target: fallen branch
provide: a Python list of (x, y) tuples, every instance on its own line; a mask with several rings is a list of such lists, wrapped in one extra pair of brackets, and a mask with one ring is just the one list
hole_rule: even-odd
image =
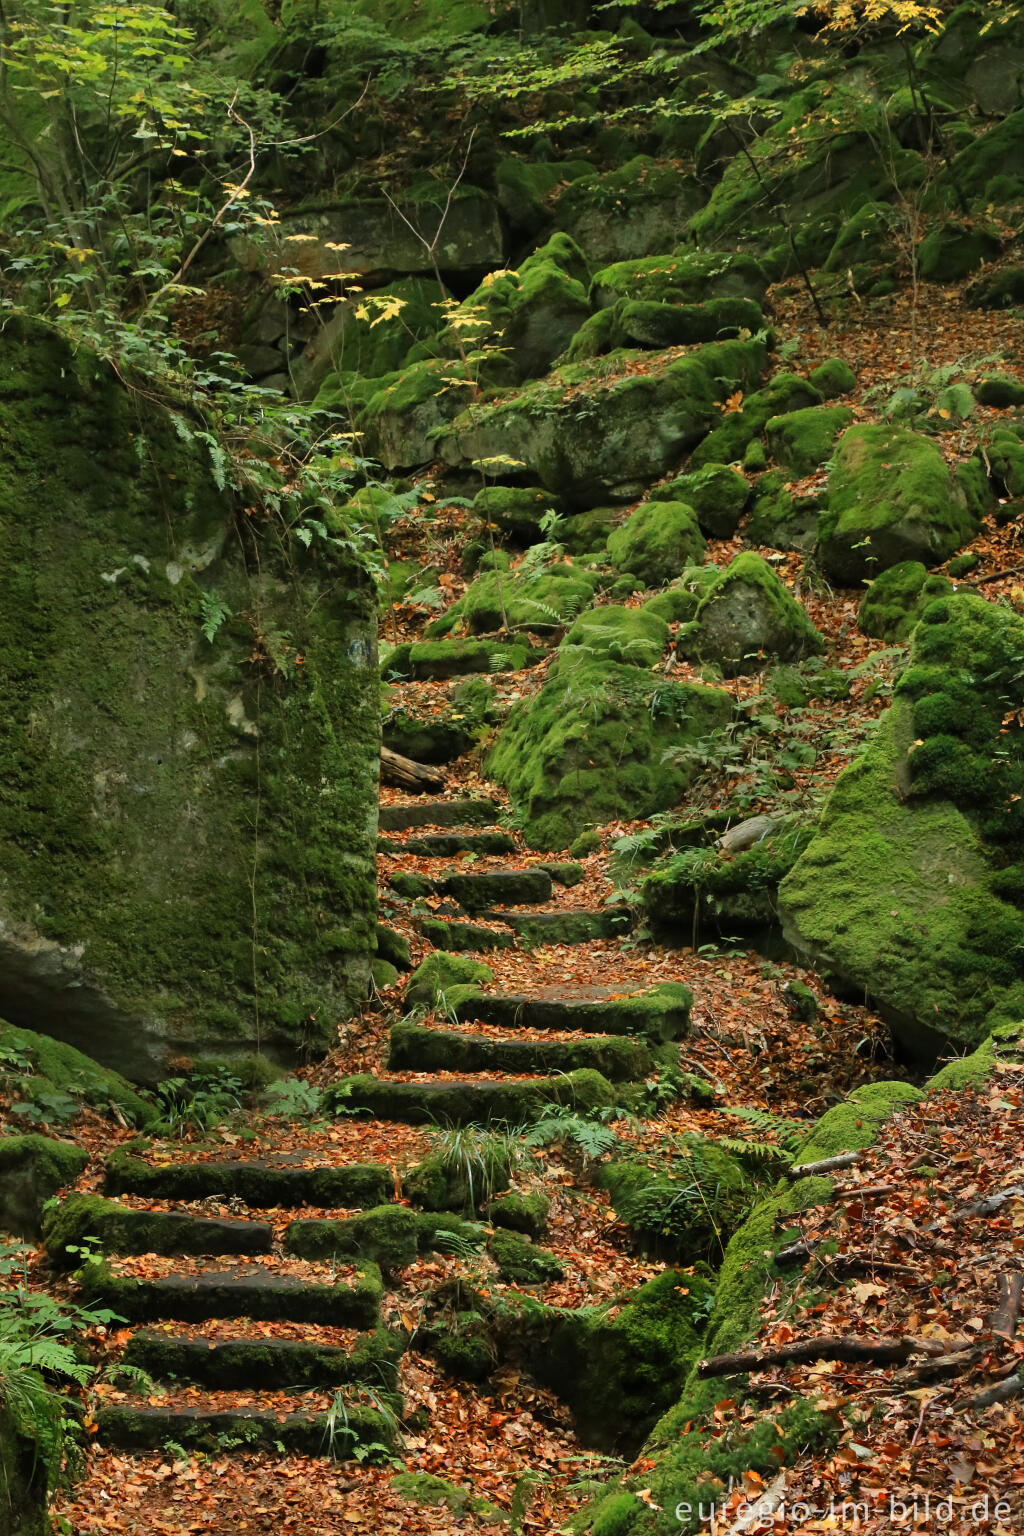
[(921, 1230), (926, 1233), (934, 1233), (940, 1231), (944, 1224), (950, 1221), (958, 1222), (979, 1215), (984, 1216), (996, 1213), (1010, 1200), (1024, 1197), (1024, 1186), (1014, 1186), (996, 1193), (980, 1201), (949, 1213), (925, 1226)]
[(899, 1186), (892, 1184), (863, 1185), (862, 1186), (850, 1185), (835, 1186), (830, 1196), (830, 1201), (836, 1201), (841, 1199), (881, 1197), (896, 1192)]
[(788, 1167), (785, 1171), (785, 1177), (792, 1180), (808, 1177), (815, 1177), (827, 1174), (853, 1166), (862, 1160), (863, 1153), (858, 1151), (844, 1153), (821, 1161)]
[(704, 1379), (750, 1371), (759, 1371), (777, 1365), (823, 1360), (885, 1364), (902, 1364), (914, 1354), (941, 1354), (947, 1351), (948, 1346), (929, 1339), (906, 1337), (891, 1339), (870, 1339), (855, 1335), (834, 1335), (795, 1341), (762, 1349), (747, 1349), (706, 1359), (698, 1364), (698, 1376)]
[(955, 1405), (958, 1411), (971, 1411), (985, 1408), (992, 1405), (1010, 1401), (1024, 1393), (1024, 1372), (1018, 1372), (991, 1387), (985, 1389), (964, 1400), (961, 1404)]
[(432, 767), (418, 763), (382, 746), (381, 751), (381, 777), (383, 782), (421, 793), (444, 789), (445, 779), (444, 774)]
[(1013, 575), (1021, 574), (1024, 570), (1024, 565), (1018, 565), (1013, 567), (1001, 569), (970, 582), (961, 582), (957, 585), (974, 588)]
[(1024, 1275), (1018, 1272), (1010, 1272), (999, 1275), (999, 1300), (989, 1319), (989, 1327), (992, 1332), (1012, 1341), (1016, 1337), (1018, 1320), (1024, 1294)]

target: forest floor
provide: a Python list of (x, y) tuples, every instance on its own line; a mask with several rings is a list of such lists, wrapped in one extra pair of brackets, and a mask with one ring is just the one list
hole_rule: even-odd
[[(753, 1378), (756, 1399), (770, 1406), (811, 1387), (844, 1418), (837, 1449), (803, 1457), (771, 1490), (752, 1532), (933, 1530), (935, 1501), (955, 1495), (962, 1528), (1005, 1536), (1024, 1527), (1024, 1401), (972, 1405), (972, 1380), (1024, 1368), (1024, 1341), (990, 1332), (1005, 1280), (1024, 1269), (1024, 1196), (1011, 1197), (990, 1214), (962, 1214), (974, 1202), (1022, 1183), (1020, 1141), (1024, 1072), (1008, 1065), (982, 1094), (947, 1094), (897, 1112), (831, 1204), (805, 1213), (802, 1235), (810, 1246), (825, 1232), (862, 1260), (853, 1284), (829, 1289), (810, 1250), (803, 1279), (788, 1297), (766, 1297), (756, 1349), (831, 1333), (883, 1338), (920, 1334), (971, 1352), (945, 1379), (896, 1365), (813, 1361), (764, 1367)], [(407, 1427), (397, 1461), (408, 1471), (432, 1474), (494, 1502), (494, 1513), (412, 1502), (395, 1488), (396, 1462), (338, 1464), (325, 1457), (265, 1455), (236, 1446), (200, 1455), (173, 1445), (142, 1455), (89, 1444), (83, 1478), (54, 1505), (58, 1529), (78, 1536), (293, 1531), (319, 1536), (348, 1532), (483, 1533), (501, 1511), (513, 1531), (555, 1533), (624, 1462), (583, 1447), (564, 1403), (506, 1365), (484, 1383), (458, 1382), (413, 1344), (399, 1367)], [(599, 983), (627, 995), (661, 981), (684, 981), (696, 997), (682, 1065), (716, 1085), (722, 1103), (809, 1123), (863, 1081), (907, 1074), (890, 1056), (887, 1031), (870, 1009), (832, 998), (812, 973), (711, 935), (695, 949), (688, 934), (669, 945), (629, 936), (580, 944), (489, 950), (476, 956), (495, 972), (486, 989), (532, 994)], [(816, 328), (808, 301), (791, 287), (772, 296), (776, 326), (791, 341), (786, 366), (803, 370), (839, 355), (858, 373), (857, 415), (869, 421), (926, 346), (930, 375), (957, 361), (963, 374), (1016, 343), (1005, 316), (965, 311), (959, 290), (926, 289), (913, 315), (907, 296), (861, 304), (848, 297), (827, 333)], [(638, 1250), (579, 1156), (557, 1143), (531, 1153), (516, 1174), (517, 1188), (544, 1188), (553, 1204), (543, 1245), (562, 1262), (565, 1277), (531, 1289), (543, 1302), (568, 1308), (619, 1300), (663, 1267)], [(245, 1153), (287, 1155), (306, 1166), (376, 1160), (401, 1173), (437, 1140), (433, 1129), (351, 1118), (331, 1126), (249, 1117)], [(820, 800), (886, 704), (855, 681), (848, 699), (808, 706), (798, 728), (815, 753), (786, 791), (795, 805)], [(448, 1287), (504, 1287), (486, 1258), (425, 1254), (388, 1284), (381, 1317), (413, 1332)], [(441, 482), (421, 482), (433, 520), (410, 516), (394, 533), (392, 556), (435, 568), (451, 601), (464, 589), (465, 508), (445, 508)], [(828, 641), (830, 663), (849, 671), (879, 646), (856, 629), (857, 594), (831, 590), (805, 570), (802, 556), (765, 550)], [(363, 1070), (414, 1081), (425, 1074), (388, 1072), (388, 1031), (403, 1012), (401, 984), (381, 992), (360, 1018), (345, 1026), (331, 1058), (305, 1074), (315, 1086)], [(1015, 603), (1024, 598), (1022, 524), (992, 517), (973, 547), (981, 559), (968, 584)], [(614, 893), (629, 895), (630, 873), (608, 850), (647, 823), (625, 821), (602, 829), (602, 849), (585, 857), (582, 883), (555, 893), (551, 906), (602, 911)], [(676, 1103), (615, 1124), (620, 1137), (655, 1167), (665, 1140), (689, 1130), (722, 1134), (721, 1111)], [(389, 923), (407, 936), (415, 963), (429, 951), (419, 927), (422, 910), (396, 902), (388, 881), (398, 871), (431, 875), (431, 861), (415, 851), (380, 855), (381, 892)], [(506, 797), (485, 778), (479, 750), (446, 766), (443, 797)], [(103, 1156), (129, 1135), (87, 1112), (73, 1133), (95, 1156), (82, 1187), (96, 1186)], [(167, 1145), (167, 1157), (231, 1157), (240, 1129), (230, 1124), (208, 1136)], [(428, 717), (451, 707), (449, 682), (399, 684), (403, 705)], [(345, 1330), (231, 1321), (231, 1336), (317, 1337), (343, 1343)], [(419, 639), (434, 610), (396, 606), (382, 625), (391, 640)], [(500, 709), (540, 686), (546, 663), (495, 677)], [(981, 409), (971, 422), (942, 429), (939, 439), (952, 462), (970, 450), (987, 415)], [(796, 979), (813, 989), (820, 1008), (814, 1024), (792, 1018), (784, 987)], [(538, 861), (518, 840), (515, 855), (471, 859), (473, 872)], [(127, 1335), (114, 1327), (94, 1345), (114, 1360)], [(146, 1256), (124, 1262), (124, 1273), (157, 1274), (163, 1261)], [(94, 1407), (124, 1397), (115, 1377), (94, 1389)], [(700, 809), (714, 809), (727, 785), (705, 780)], [(710, 544), (707, 558), (725, 562), (742, 544)], [(740, 700), (757, 694), (757, 680), (726, 682)], [(849, 1518), (830, 1510), (830, 1500), (864, 1503)], [(798, 1520), (780, 1512), (780, 1497), (806, 1505)], [(246, 1214), (236, 1206), (204, 1203), (203, 1214)], [(34, 1279), (62, 1292), (36, 1257)], [(287, 1394), (263, 1394), (281, 1412), (292, 1407)], [(269, 1216), (278, 1233), (295, 1213), (279, 1210)], [(761, 1491), (755, 1478), (735, 1493), (735, 1502)], [(446, 915), (443, 899), (428, 896), (425, 908)], [(724, 1433), (736, 1406), (720, 1405)], [(779, 705), (780, 738), (793, 727)], [(174, 1399), (188, 1404), (189, 1389), (174, 1385)], [(719, 1530), (741, 1529), (729, 1511)], [(987, 1497), (983, 1515), (964, 1513)], [(384, 789), (385, 804), (407, 798)]]

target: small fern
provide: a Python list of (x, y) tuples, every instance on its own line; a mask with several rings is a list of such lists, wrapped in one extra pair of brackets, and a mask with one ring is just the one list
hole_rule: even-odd
[[(750, 1106), (732, 1106), (723, 1108), (719, 1112), (743, 1121), (762, 1138), (755, 1142), (739, 1139), (720, 1138), (720, 1144), (740, 1156), (762, 1161), (778, 1160), (789, 1161), (799, 1152), (808, 1135), (808, 1127), (798, 1122), (766, 1112)], [(767, 1136), (771, 1141), (764, 1141)]]
[(546, 1147), (558, 1142), (576, 1148), (589, 1160), (595, 1160), (618, 1146), (618, 1137), (610, 1126), (569, 1113), (545, 1117), (536, 1123), (526, 1134), (524, 1140), (527, 1147)]

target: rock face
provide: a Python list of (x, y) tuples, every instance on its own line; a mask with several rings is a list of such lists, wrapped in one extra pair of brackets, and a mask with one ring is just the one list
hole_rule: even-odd
[(838, 780), (814, 841), (779, 888), (779, 910), (786, 936), (796, 949), (851, 988), (870, 995), (911, 1054), (928, 1055), (943, 1039), (969, 1045), (979, 1042), (1001, 1011), (1020, 1011), (1024, 892), (1019, 854), (1024, 823), (1019, 796), (1024, 781), (1020, 728), (1000, 723), (1012, 699), (1019, 701), (1019, 661), (1024, 652), (1024, 621), (1005, 609), (963, 593), (928, 605), (914, 634), (910, 663), (868, 749)]
[(334, 1024), (365, 996), (375, 923), (374, 848), (379, 743), (374, 600), (358, 573), (254, 530), (256, 517), (239, 526), (233, 497), (216, 486), (219, 472), (184, 416), (175, 417), (124, 388), (107, 366), (83, 350), (74, 356), (53, 333), (8, 320), (0, 340), (0, 728), (0, 1015), (63, 1039), (137, 1080), (159, 1077), (169, 1056), (260, 1050), (283, 1061), (331, 1039)]
[(750, 551), (744, 551), (716, 578), (701, 598), (691, 634), (686, 635), (685, 646), (702, 660), (717, 663), (728, 677), (756, 671), (770, 659), (789, 661), (822, 651), (824, 643), (800, 604), (761, 557)]
[(850, 428), (839, 442), (829, 480), (828, 509), (821, 522), (821, 560), (828, 576), (843, 585), (854, 585), (901, 561), (917, 560), (931, 567), (952, 555), (976, 532), (977, 522), (962, 484), (950, 475), (938, 446), (925, 436), (905, 429), (883, 426), (861, 425)]

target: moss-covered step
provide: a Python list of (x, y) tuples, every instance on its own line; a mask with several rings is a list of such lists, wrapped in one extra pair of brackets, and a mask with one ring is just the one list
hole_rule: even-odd
[(273, 1245), (273, 1230), (270, 1224), (243, 1220), (200, 1217), (190, 1213), (127, 1208), (116, 1201), (83, 1193), (72, 1193), (46, 1214), (43, 1221), (43, 1242), (51, 1262), (60, 1267), (75, 1267), (80, 1263), (84, 1240), (94, 1237), (105, 1251), (116, 1254), (253, 1255), (270, 1253)]
[[(419, 924), (422, 937), (436, 948), (447, 951), (463, 952), (515, 947), (515, 934), (507, 929), (501, 930), (466, 922), (425, 919)], [(493, 921), (505, 921), (502, 917), (493, 917)]]
[(378, 1118), (413, 1124), (467, 1125), (479, 1122), (521, 1124), (547, 1105), (568, 1106), (584, 1114), (589, 1109), (608, 1107), (617, 1102), (616, 1091), (604, 1076), (591, 1069), (582, 1069), (566, 1074), (515, 1081), (464, 1079), (399, 1081), (363, 1074), (342, 1080), (335, 1090), (350, 1109), (366, 1111)]
[(378, 852), (392, 855), (413, 854), (428, 857), (442, 857), (451, 858), (463, 853), (473, 853), (479, 856), (498, 856), (515, 852), (516, 846), (514, 837), (502, 831), (486, 831), (482, 832), (460, 832), (429, 834), (413, 837), (403, 842), (387, 838), (378, 838)]
[(440, 875), (435, 883), (438, 892), (452, 898), (469, 913), (478, 913), (496, 906), (538, 905), (550, 901), (553, 894), (553, 883), (551, 877), (545, 870), (537, 868), (480, 871), (476, 873), (456, 871)]
[(133, 1451), (162, 1450), (169, 1441), (196, 1450), (218, 1451), (231, 1441), (248, 1449), (347, 1460), (363, 1445), (389, 1445), (395, 1439), (392, 1418), (362, 1407), (347, 1408), (344, 1418), (344, 1435), (332, 1435), (327, 1414), (281, 1414), (271, 1406), (266, 1409), (209, 1410), (187, 1407), (135, 1407), (121, 1404), (100, 1409), (96, 1415), (96, 1437), (101, 1444)]
[(488, 799), (424, 800), (411, 803), (397, 803), (380, 805), (378, 827), (381, 832), (401, 831), (424, 827), (453, 827), (486, 826), (494, 822), (499, 809), (498, 802)]
[(610, 988), (552, 989), (548, 992), (530, 995), (475, 992), (452, 1001), (452, 1009), (460, 1023), (476, 1020), (499, 1027), (582, 1031), (593, 1034), (636, 1035), (660, 1042), (683, 1038), (689, 1027), (692, 993), (683, 984), (668, 982), (633, 996), (624, 996)]
[(407, 1206), (387, 1205), (341, 1220), (299, 1219), (290, 1223), (285, 1234), (285, 1247), (298, 1257), (312, 1259), (339, 1257), (353, 1257), (374, 1262), (386, 1273), (390, 1274), (407, 1267), (414, 1261), (419, 1248), (420, 1217)]
[(146, 1280), (120, 1274), (106, 1262), (95, 1259), (88, 1261), (77, 1277), (80, 1293), (85, 1303), (109, 1307), (130, 1322), (144, 1322), (162, 1318), (196, 1322), (209, 1318), (247, 1317), (259, 1320), (287, 1320), (368, 1329), (377, 1327), (382, 1284), (380, 1271), (372, 1264), (359, 1265), (354, 1279), (333, 1284), (312, 1282), (254, 1264), (222, 1264), (192, 1273), (184, 1271)]
[(401, 646), (381, 661), (382, 671), (417, 680), (445, 680), (462, 676), (517, 671), (540, 659), (540, 653), (531, 652), (524, 643), (510, 639), (506, 642), (470, 638), (466, 639), (434, 639)]
[(379, 1329), (360, 1335), (351, 1348), (288, 1339), (243, 1337), (223, 1340), (208, 1340), (143, 1329), (131, 1335), (122, 1357), (123, 1364), (145, 1371), (153, 1378), (185, 1380), (216, 1389), (250, 1388), (283, 1389), (315, 1388), (357, 1382), (391, 1390), (397, 1382), (397, 1362), (403, 1349), (401, 1336)]
[(639, 1080), (649, 1074), (653, 1066), (652, 1052), (642, 1041), (619, 1035), (585, 1037), (571, 1041), (537, 1041), (517, 1039), (500, 1039), (459, 1031), (432, 1028), (402, 1020), (391, 1027), (389, 1065), (392, 1071), (506, 1072), (520, 1074), (571, 1072), (580, 1068), (594, 1068), (611, 1081)]
[(0, 1137), (0, 1230), (22, 1238), (36, 1238), (40, 1232), (44, 1206), (61, 1188), (74, 1182), (84, 1170), (88, 1162), (88, 1154), (82, 1149), (68, 1143), (36, 1134)]
[(597, 910), (583, 909), (558, 909), (521, 912), (483, 913), (484, 920), (505, 922), (523, 944), (534, 947), (550, 944), (583, 944), (594, 940), (611, 938), (629, 931), (633, 920), (629, 907), (622, 905)]
[(197, 1200), (216, 1195), (237, 1198), (252, 1208), (314, 1206), (320, 1208), (353, 1208), (377, 1206), (388, 1201), (394, 1188), (390, 1169), (381, 1164), (355, 1164), (339, 1167), (308, 1167), (271, 1164), (265, 1161), (191, 1162), (178, 1160), (156, 1165), (144, 1160), (145, 1143), (130, 1143), (111, 1154), (106, 1163), (103, 1186), (107, 1195), (131, 1194), (161, 1199)]

